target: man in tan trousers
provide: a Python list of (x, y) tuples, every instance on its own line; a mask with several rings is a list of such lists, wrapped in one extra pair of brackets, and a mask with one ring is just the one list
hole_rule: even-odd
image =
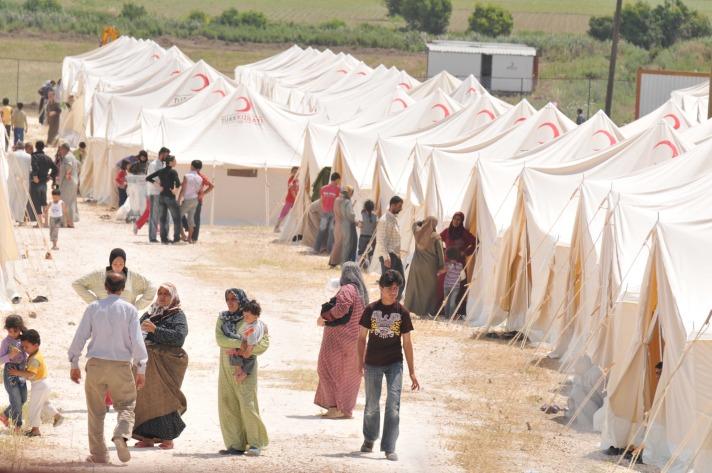
[[(104, 436), (104, 418), (106, 413), (104, 399), (105, 393), (110, 390), (118, 417), (112, 437), (120, 461), (126, 463), (131, 459), (126, 441), (131, 438), (134, 422), (134, 411), (137, 389), (142, 389), (145, 383), (146, 362), (148, 357), (140, 326), (138, 313), (135, 307), (119, 298), (127, 280), (122, 273), (108, 272), (104, 283), (108, 296), (104, 299), (93, 302), (88, 306), (78, 327), (68, 353), (72, 367), (70, 374), (71, 380), (78, 384), (81, 378), (79, 359), (88, 340), (85, 389), (88, 414), (88, 430), (90, 454), (86, 461), (93, 463), (108, 463), (108, 453)], [(135, 379), (132, 368), (132, 364), (136, 369)]]

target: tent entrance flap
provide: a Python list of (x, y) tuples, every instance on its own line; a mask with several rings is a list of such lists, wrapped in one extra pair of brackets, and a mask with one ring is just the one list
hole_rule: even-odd
[(658, 309), (658, 282), (657, 271), (652, 269), (649, 283), (649, 296), (645, 302), (644, 323), (646, 336), (644, 346), (645, 351), (644, 380), (644, 390), (643, 394), (644, 408), (646, 412), (650, 410), (653, 404), (658, 382), (658, 378), (655, 371), (655, 367), (658, 362), (662, 361), (662, 353), (664, 348), (664, 344), (660, 327), (660, 319)]

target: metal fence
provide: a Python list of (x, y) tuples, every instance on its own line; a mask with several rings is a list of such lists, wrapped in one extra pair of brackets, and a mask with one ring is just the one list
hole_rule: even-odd
[[(493, 94), (513, 104), (526, 97), (537, 109), (549, 102), (555, 102), (561, 111), (570, 117), (575, 118), (577, 109), (581, 108), (588, 117), (604, 107), (607, 80), (590, 78), (544, 78), (536, 79), (533, 92), (525, 92), (529, 85), (524, 82), (529, 79), (522, 79), (519, 92), (497, 92)], [(53, 79), (57, 80), (61, 75), (61, 62), (26, 59), (0, 58), (0, 98), (8, 97), (13, 104), (19, 101), (27, 104), (35, 103), (40, 100), (37, 91), (46, 80)], [(617, 124), (626, 123), (634, 119), (635, 109), (636, 84), (634, 80), (616, 81), (612, 117)]]
[(56, 80), (61, 77), (61, 71), (62, 63), (54, 61), (44, 61), (28, 59), (0, 58), (0, 97), (5, 98), (9, 98), (12, 103), (21, 102), (28, 104), (39, 102), (38, 89), (48, 80), (52, 79)]

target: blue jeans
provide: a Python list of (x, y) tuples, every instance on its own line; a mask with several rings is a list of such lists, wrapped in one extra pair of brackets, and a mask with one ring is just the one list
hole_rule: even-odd
[(328, 253), (331, 253), (334, 242), (334, 213), (322, 213), (320, 219), (320, 224), (314, 247), (315, 252), (320, 253), (325, 244)]
[(169, 226), (168, 221), (168, 214), (170, 213), (173, 224), (173, 242), (180, 242), (180, 227), (181, 223), (179, 207), (176, 198), (161, 195), (159, 196), (160, 232), (161, 242), (168, 242), (168, 230)]
[(382, 366), (365, 365), (365, 387), (366, 401), (364, 414), (363, 429), (364, 439), (369, 442), (373, 442), (379, 437), (380, 423), (380, 402), (383, 376), (385, 375), (387, 391), (383, 432), (380, 450), (389, 453), (395, 452), (396, 443), (399, 433), (399, 417), (400, 401), (402, 386), (403, 362), (399, 361), (390, 365)]
[(13, 129), (14, 135), (14, 140), (13, 144), (17, 144), (19, 142), (24, 142), (24, 134), (25, 130), (22, 128), (15, 128)]
[(10, 419), (18, 427), (22, 425), (22, 407), (28, 398), (26, 382), (22, 379), (8, 374), (8, 369), (23, 369), (16, 364), (6, 364), (3, 373), (3, 379), (5, 388), (8, 394), (10, 404), (4, 412), (4, 415)]
[(444, 297), (447, 298), (446, 311), (444, 315), (449, 316), (453, 316), (457, 307), (459, 302), (460, 284), (458, 283), (454, 288), (451, 286), (444, 286)]

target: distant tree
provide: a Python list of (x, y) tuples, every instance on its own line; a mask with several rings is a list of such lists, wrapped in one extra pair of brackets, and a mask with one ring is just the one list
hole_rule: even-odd
[(218, 16), (213, 19), (214, 23), (222, 25), (236, 27), (240, 25), (241, 21), (240, 14), (236, 8), (230, 8), (225, 10)]
[(187, 21), (203, 25), (208, 23), (210, 17), (206, 13), (200, 10), (192, 10), (187, 17)]
[(452, 5), (451, 0), (402, 0), (400, 8), (400, 13), (410, 28), (433, 34), (443, 34), (447, 29), (452, 11)]
[(478, 2), (469, 18), (469, 27), (471, 31), (492, 37), (503, 36), (507, 36), (511, 34), (513, 27), (513, 18), (511, 12), (499, 6), (490, 4), (479, 4)]
[(650, 49), (658, 43), (660, 39), (658, 22), (653, 16), (653, 11), (648, 3), (639, 0), (634, 3), (629, 3), (624, 5), (621, 12), (621, 36), (627, 41), (635, 45), (645, 49)]
[(682, 0), (666, 0), (651, 12), (660, 30), (660, 46), (667, 48), (677, 41), (710, 35), (712, 31), (709, 19), (704, 16), (695, 10), (691, 10), (684, 4)]
[[(671, 47), (676, 41), (708, 36), (712, 33), (712, 28), (709, 18), (695, 10), (691, 10), (680, 0), (667, 0), (652, 9), (648, 3), (639, 0), (634, 3), (625, 4), (621, 13), (621, 35), (626, 41), (645, 49)], [(609, 15), (600, 17), (592, 17), (589, 21), (589, 29), (588, 34), (598, 40), (607, 40), (611, 39), (612, 19)]]
[(39, 12), (37, 11), (54, 12), (58, 12), (62, 10), (61, 4), (56, 0), (26, 0), (23, 5), (23, 7), (26, 11)]
[(388, 16), (393, 17), (393, 16), (397, 16), (401, 14), (401, 6), (402, 0), (385, 0), (385, 4), (388, 11)]
[(144, 6), (130, 2), (123, 4), (120, 14), (121, 17), (131, 20), (135, 20), (146, 16), (148, 14)]
[(265, 28), (267, 24), (267, 17), (263, 13), (255, 11), (249, 10), (244, 12), (239, 15), (239, 23), (242, 25), (252, 26), (258, 28)]
[(589, 20), (589, 26), (588, 35), (600, 41), (610, 40), (612, 36), (613, 18), (610, 16), (592, 16)]

